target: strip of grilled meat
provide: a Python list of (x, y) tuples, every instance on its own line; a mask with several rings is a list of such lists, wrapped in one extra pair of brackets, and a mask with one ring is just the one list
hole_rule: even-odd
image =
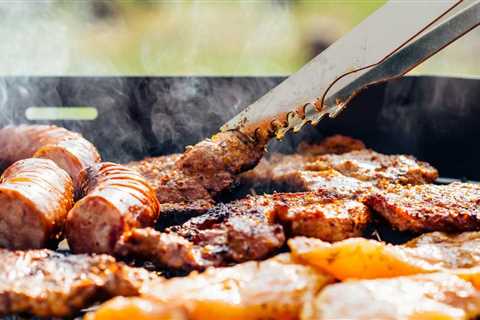
[(219, 204), (203, 215), (191, 219), (181, 225), (168, 228), (163, 233), (152, 229), (135, 229), (124, 235), (117, 246), (116, 253), (121, 256), (133, 256), (152, 261), (157, 265), (182, 270), (203, 269), (210, 266), (222, 266), (249, 260), (261, 259), (273, 254), (284, 245), (286, 235), (301, 235), (316, 237), (328, 241), (336, 241), (355, 236), (362, 236), (371, 218), (369, 209), (357, 200), (319, 193), (292, 193), (248, 197), (228, 204)]
[(86, 316), (87, 320), (102, 320), (123, 319), (127, 313), (131, 319), (180, 319), (201, 320), (205, 319), (230, 320), (250, 319), (254, 320), (265, 319), (299, 319), (302, 306), (306, 300), (333, 280), (329, 277), (316, 272), (310, 267), (294, 263), (287, 253), (262, 262), (248, 262), (226, 268), (209, 269), (202, 274), (192, 274), (187, 277), (152, 282), (141, 298), (117, 298), (104, 304), (94, 313)]
[(158, 217), (159, 205), (154, 191), (143, 177), (135, 171), (121, 165), (112, 163), (100, 163), (85, 171), (89, 182), (85, 189), (86, 196), (76, 203), (67, 215), (66, 234), (70, 248), (77, 253), (111, 253), (117, 241), (123, 233), (133, 228), (152, 226)]
[(101, 161), (99, 153), (94, 146), (81, 135), (61, 127), (42, 125), (21, 125), (19, 126), (8, 126), (0, 129), (0, 150), (2, 150), (0, 157), (0, 170), (19, 160), (34, 157), (45, 158), (50, 159), (67, 172), (73, 180), (75, 189), (78, 190), (84, 182), (81, 179), (80, 172), (90, 166)]
[(360, 140), (350, 137), (338, 134), (327, 137), (318, 143), (313, 143), (303, 142), (298, 145), (297, 151), (299, 154), (310, 155), (339, 154), (341, 154), (357, 150), (361, 150), (366, 148), (365, 144)]
[(69, 175), (52, 161), (47, 159), (30, 158), (16, 162), (7, 169), (0, 178), (0, 247), (15, 249), (27, 249), (42, 248), (48, 246), (55, 246), (62, 237), (65, 220), (68, 212), (73, 205), (73, 183)]
[(399, 230), (403, 231), (407, 230), (415, 232), (438, 231), (471, 231), (480, 229), (480, 185), (476, 184), (460, 183), (453, 183), (449, 185), (434, 185), (430, 184), (415, 186), (394, 186), (382, 191), (378, 191), (367, 198), (367, 202), (373, 209), (377, 211), (392, 225)]
[(60, 253), (48, 250), (10, 251), (0, 249), (0, 315), (19, 313), (25, 313), (42, 317), (60, 317), (69, 316), (93, 302), (106, 299), (117, 295), (128, 296), (138, 295), (145, 282), (156, 277), (143, 269), (131, 268), (121, 263), (116, 262), (112, 257), (105, 255), (90, 256), (86, 255), (72, 255), (66, 256)]

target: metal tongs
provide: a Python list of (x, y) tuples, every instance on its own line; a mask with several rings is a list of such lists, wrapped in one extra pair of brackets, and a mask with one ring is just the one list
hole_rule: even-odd
[(462, 0), (402, 1), (391, 0), (365, 20), (351, 32), (336, 42), (291, 76), (224, 125), (221, 130), (239, 130), (251, 137), (264, 140), (274, 136), (281, 138), (290, 130), (297, 132), (307, 123), (315, 125), (325, 116), (335, 117), (357, 93), (371, 85), (400, 77), (480, 24), (480, 0)]

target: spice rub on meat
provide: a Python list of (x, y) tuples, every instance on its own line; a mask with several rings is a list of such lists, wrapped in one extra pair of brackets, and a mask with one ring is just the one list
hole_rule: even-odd
[(387, 189), (374, 193), (367, 198), (368, 205), (378, 212), (393, 226), (397, 229), (403, 231), (423, 232), (430, 231), (445, 231), (454, 232), (480, 230), (480, 185), (476, 184), (462, 183), (457, 182), (447, 185), (436, 185), (430, 184), (414, 186), (393, 186)]
[(262, 208), (249, 199), (240, 203), (220, 204), (209, 210), (203, 215), (193, 218), (181, 225), (168, 228), (163, 233), (150, 228), (142, 229), (135, 229), (123, 236), (116, 249), (117, 255), (138, 257), (152, 262), (159, 266), (188, 271), (196, 269), (201, 270), (211, 266), (222, 266), (245, 261), (265, 258), (276, 252), (285, 242), (285, 237), (282, 226), (263, 213)]
[(303, 142), (298, 145), (297, 151), (299, 154), (308, 155), (341, 154), (356, 150), (361, 150), (366, 148), (365, 144), (360, 140), (350, 137), (338, 134), (324, 138), (320, 143), (311, 143)]
[(41, 317), (62, 317), (69, 316), (96, 301), (100, 301), (117, 295), (128, 296), (138, 295), (146, 282), (156, 277), (143, 269), (131, 268), (106, 255), (89, 256), (85, 255), (66, 255), (49, 250), (11, 251), (0, 249), (0, 315), (5, 315), (19, 313), (25, 313)]
[(315, 237), (327, 241), (336, 241), (362, 235), (370, 222), (371, 214), (368, 208), (360, 202), (353, 199), (312, 192), (312, 193), (281, 193), (272, 195), (252, 196), (226, 204), (219, 204), (202, 215), (191, 219), (181, 225), (168, 228), (163, 232), (150, 229), (135, 229), (123, 236), (116, 249), (117, 254), (121, 256), (132, 256), (152, 261), (158, 266), (184, 270), (201, 270), (211, 266), (222, 266), (245, 261), (265, 258), (275, 253), (284, 245), (286, 237), (292, 235), (299, 235)]

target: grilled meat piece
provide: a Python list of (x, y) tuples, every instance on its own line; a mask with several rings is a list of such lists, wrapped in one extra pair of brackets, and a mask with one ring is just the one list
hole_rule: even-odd
[(286, 189), (290, 191), (311, 191), (320, 192), (326, 194), (331, 194), (332, 196), (347, 197), (361, 200), (370, 193), (376, 190), (375, 184), (369, 181), (363, 181), (342, 175), (338, 171), (331, 169), (320, 171), (297, 170), (290, 172), (278, 177), (277, 184), (285, 186), (281, 189)]
[(315, 239), (299, 237), (289, 240), (288, 244), (294, 256), (303, 263), (310, 265), (330, 274), (339, 280), (354, 279), (369, 279), (401, 276), (440, 271), (449, 271), (454, 272), (461, 276), (468, 274), (467, 269), (477, 269), (480, 265), (480, 254), (478, 250), (480, 243), (480, 232), (467, 232), (457, 235), (453, 235), (437, 232), (433, 232), (418, 237), (402, 245), (392, 245), (377, 241), (360, 238), (349, 239), (332, 244)]
[(357, 150), (361, 150), (366, 148), (365, 144), (360, 140), (356, 139), (346, 136), (337, 134), (326, 138), (317, 144), (312, 144), (304, 142), (300, 143), (300, 144), (297, 150), (299, 154), (312, 155), (337, 154), (341, 154)]
[(307, 305), (303, 314), (305, 319), (347, 319), (356, 320), (385, 319), (472, 319), (480, 314), (480, 294), (471, 283), (447, 273), (420, 275), (378, 280), (351, 281), (327, 286), (311, 303)]
[(116, 253), (121, 256), (133, 256), (152, 261), (158, 266), (190, 271), (194, 269), (201, 270), (211, 266), (222, 266), (249, 260), (262, 259), (276, 252), (285, 242), (284, 228), (289, 234), (311, 236), (330, 241), (336, 241), (355, 236), (361, 236), (368, 225), (371, 216), (368, 208), (358, 201), (320, 193), (294, 193), (249, 197), (226, 204), (219, 204), (203, 215), (191, 219), (181, 225), (168, 228), (163, 233), (152, 229), (135, 229), (124, 235), (117, 246)]
[(138, 295), (144, 283), (156, 277), (145, 270), (128, 267), (121, 263), (117, 263), (112, 257), (105, 255), (90, 256), (86, 255), (66, 255), (48, 250), (10, 251), (0, 249), (0, 315), (19, 313), (27, 313), (42, 317), (61, 317), (68, 316), (96, 301), (119, 295), (126, 296)]
[(362, 236), (371, 221), (371, 212), (365, 205), (358, 201), (344, 197), (322, 193), (312, 193), (279, 193), (271, 196), (272, 208), (269, 214), (277, 219), (292, 236), (306, 236), (313, 237), (331, 242), (353, 237)]
[(273, 253), (283, 246), (285, 239), (282, 226), (274, 222), (264, 214), (260, 207), (255, 206), (253, 202), (244, 203), (219, 204), (205, 214), (191, 219), (182, 225), (168, 228), (163, 233), (152, 229), (135, 229), (123, 236), (116, 249), (117, 254), (121, 256), (133, 256), (154, 262), (158, 266), (188, 271), (196, 269), (202, 270), (210, 266), (221, 266), (245, 261), (265, 258)]
[(304, 165), (304, 170), (319, 171), (329, 169), (333, 169), (338, 171), (344, 175), (350, 177), (363, 181), (371, 181), (379, 184), (391, 182), (397, 184), (422, 184), (434, 182), (438, 176), (438, 171), (427, 163), (416, 160), (414, 157), (403, 155), (384, 155), (371, 150), (367, 150), (354, 151), (340, 155), (325, 155), (317, 157), (315, 161)]
[(326, 285), (333, 280), (329, 277), (316, 272), (308, 266), (304, 266), (293, 263), (288, 254), (284, 254), (262, 262), (249, 262), (226, 268), (210, 269), (200, 274), (192, 274), (187, 277), (152, 282), (145, 291), (145, 295), (141, 298), (117, 298), (104, 304), (94, 313), (87, 316), (87, 320), (100, 320), (121, 319), (126, 314), (130, 315), (130, 319), (136, 318), (147, 319), (177, 319), (172, 316), (191, 320), (210, 319), (227, 320), (244, 319), (298, 319), (304, 302)]
[(43, 125), (21, 125), (19, 126), (8, 126), (0, 129), (0, 150), (2, 150), (0, 157), (0, 170), (19, 160), (34, 157), (45, 158), (50, 159), (67, 172), (73, 180), (76, 191), (84, 182), (80, 173), (84, 169), (101, 161), (99, 153), (93, 145), (78, 133), (72, 132), (60, 127)]
[(392, 225), (397, 229), (402, 231), (407, 230), (415, 232), (438, 231), (471, 231), (480, 229), (480, 185), (464, 183), (453, 183), (449, 185), (437, 185), (401, 186), (393, 186), (383, 191), (379, 191), (371, 195), (367, 199), (368, 205), (378, 212)]
[(16, 162), (7, 169), (0, 178), (0, 246), (5, 248), (18, 249), (40, 248), (57, 244), (62, 235), (65, 219), (68, 212), (73, 205), (73, 183), (69, 175), (52, 161), (47, 159), (30, 158)]
[(163, 228), (170, 225), (182, 223), (190, 218), (204, 213), (214, 205), (214, 201), (208, 192), (196, 179), (185, 174), (174, 165), (181, 155), (175, 154), (173, 155), (148, 158), (141, 161), (128, 163), (126, 166), (139, 172), (149, 183), (154, 188), (160, 204), (159, 227)]
[(187, 149), (186, 151), (177, 162), (177, 166), (181, 171), (189, 176), (197, 179), (201, 185), (205, 187), (212, 196), (214, 196), (230, 187), (234, 181), (237, 174), (250, 169), (254, 167), (263, 156), (266, 144), (253, 141), (239, 132), (222, 132), (215, 135), (210, 139), (203, 140), (194, 146)]
[(142, 176), (135, 171), (118, 164), (110, 163), (102, 163), (88, 169), (85, 173), (88, 177), (89, 184), (85, 187), (86, 196), (76, 203), (68, 215), (66, 225), (66, 234), (70, 248), (76, 253), (111, 253), (117, 241), (124, 232), (136, 227), (145, 227), (153, 225), (158, 217), (159, 205), (154, 191)]

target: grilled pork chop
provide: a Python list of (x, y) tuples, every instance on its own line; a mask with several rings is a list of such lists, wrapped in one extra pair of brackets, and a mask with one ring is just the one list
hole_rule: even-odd
[(294, 263), (287, 253), (262, 262), (248, 262), (226, 268), (209, 269), (202, 274), (192, 274), (187, 277), (153, 282), (145, 291), (145, 295), (141, 298), (117, 298), (106, 303), (94, 313), (87, 316), (87, 320), (99, 320), (126, 319), (124, 315), (129, 315), (129, 319), (187, 319), (194, 320), (215, 319), (219, 320), (262, 319), (298, 319), (304, 301), (333, 280), (329, 277), (316, 272), (312, 268)]
[(434, 185), (430, 184), (415, 186), (394, 186), (382, 191), (378, 191), (367, 198), (367, 202), (373, 209), (377, 211), (392, 225), (399, 230), (403, 231), (406, 230), (417, 232), (436, 231), (471, 231), (480, 229), (480, 185), (476, 184), (460, 183), (453, 183), (449, 185)]
[(283, 246), (286, 236), (284, 230), (290, 235), (300, 235), (316, 237), (328, 241), (336, 241), (351, 237), (362, 235), (370, 220), (370, 212), (368, 208), (356, 200), (318, 193), (273, 194), (275, 195), (251, 196), (226, 204), (219, 204), (203, 215), (191, 219), (181, 225), (168, 228), (163, 233), (152, 229), (135, 229), (125, 235), (118, 244), (116, 251), (119, 256), (133, 256), (152, 261), (160, 266), (183, 270), (202, 269), (211, 266), (222, 266), (249, 260), (261, 259), (270, 256)]
[(69, 316), (92, 302), (119, 295), (126, 296), (138, 295), (145, 281), (155, 278), (153, 275), (142, 269), (131, 268), (115, 261), (112, 257), (105, 255), (90, 256), (86, 255), (66, 255), (48, 250), (10, 251), (0, 249), (0, 315), (19, 313), (26, 313), (42, 317), (60, 317)]
[(470, 282), (461, 279), (455, 275), (439, 273), (435, 274), (408, 276), (395, 278), (357, 281), (352, 281), (326, 286), (310, 304), (306, 304), (303, 314), (304, 319), (317, 319), (321, 320), (338, 319), (360, 320), (381, 319), (473, 319), (480, 314), (480, 294)]

